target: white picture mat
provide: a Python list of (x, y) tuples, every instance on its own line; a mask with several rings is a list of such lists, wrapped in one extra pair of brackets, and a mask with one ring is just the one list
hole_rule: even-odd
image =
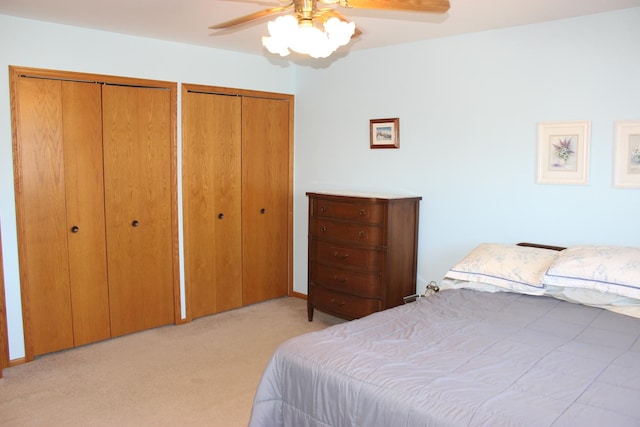
[(613, 171), (613, 186), (621, 188), (640, 188), (640, 121), (617, 121), (615, 124), (614, 166)]
[(559, 184), (588, 185), (589, 171), (590, 125), (590, 121), (571, 121), (569, 122), (544, 122), (538, 123), (537, 172), (537, 184)]

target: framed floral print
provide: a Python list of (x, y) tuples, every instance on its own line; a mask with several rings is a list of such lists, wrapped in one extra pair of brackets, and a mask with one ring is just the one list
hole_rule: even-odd
[(399, 148), (399, 118), (391, 118), (387, 119), (370, 119), (370, 148)]
[(613, 175), (613, 183), (614, 187), (627, 188), (640, 188), (640, 121), (617, 121), (615, 124), (614, 166)]
[(537, 169), (537, 184), (561, 184), (584, 185), (588, 184), (589, 172), (590, 121), (571, 121), (569, 122), (544, 122), (538, 123)]

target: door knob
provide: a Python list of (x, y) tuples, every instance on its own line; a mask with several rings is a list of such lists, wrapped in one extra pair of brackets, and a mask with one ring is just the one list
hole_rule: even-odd
[(224, 214), (223, 213), (219, 213), (218, 216), (219, 219), (223, 219), (224, 218)]
[(266, 213), (266, 209), (264, 208), (263, 207), (260, 211), (261, 214), (265, 214)]
[(133, 220), (131, 224), (133, 227), (137, 227), (139, 224), (140, 223), (136, 220)]
[(78, 226), (74, 226), (71, 228), (71, 232), (73, 233), (77, 233), (79, 232), (79, 228)]

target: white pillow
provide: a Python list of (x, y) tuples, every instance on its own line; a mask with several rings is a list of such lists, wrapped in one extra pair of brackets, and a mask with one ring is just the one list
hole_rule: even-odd
[(441, 291), (449, 289), (470, 289), (479, 291), (484, 292), (494, 293), (499, 292), (504, 292), (505, 289), (496, 286), (481, 282), (472, 282), (448, 278), (449, 277), (444, 277), (439, 286)]
[(551, 296), (555, 298), (575, 303), (601, 308), (634, 317), (640, 318), (640, 300), (626, 297), (616, 294), (607, 293), (585, 288), (565, 287), (557, 287), (553, 285), (546, 285), (545, 295)]
[(510, 244), (484, 243), (478, 246), (464, 258), (449, 270), (445, 277), (472, 282), (479, 282), (492, 285), (508, 291), (541, 296), (544, 292), (543, 278), (547, 269), (557, 257), (559, 252), (554, 250), (519, 246)]
[(544, 278), (544, 283), (548, 285), (591, 289), (605, 293), (615, 294), (640, 300), (640, 248), (615, 246), (594, 245), (572, 246), (561, 252), (555, 261), (549, 268)]

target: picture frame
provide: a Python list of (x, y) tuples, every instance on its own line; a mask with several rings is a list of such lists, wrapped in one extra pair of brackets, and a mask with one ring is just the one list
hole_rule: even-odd
[(590, 125), (590, 121), (570, 121), (566, 122), (538, 122), (537, 149), (537, 184), (545, 184), (588, 185), (589, 176)]
[(385, 148), (399, 148), (400, 144), (399, 135), (399, 118), (389, 118), (385, 119), (370, 119), (370, 149)]
[(640, 120), (636, 121), (615, 121), (615, 128), (614, 155), (613, 178), (613, 186), (620, 188), (640, 188)]

